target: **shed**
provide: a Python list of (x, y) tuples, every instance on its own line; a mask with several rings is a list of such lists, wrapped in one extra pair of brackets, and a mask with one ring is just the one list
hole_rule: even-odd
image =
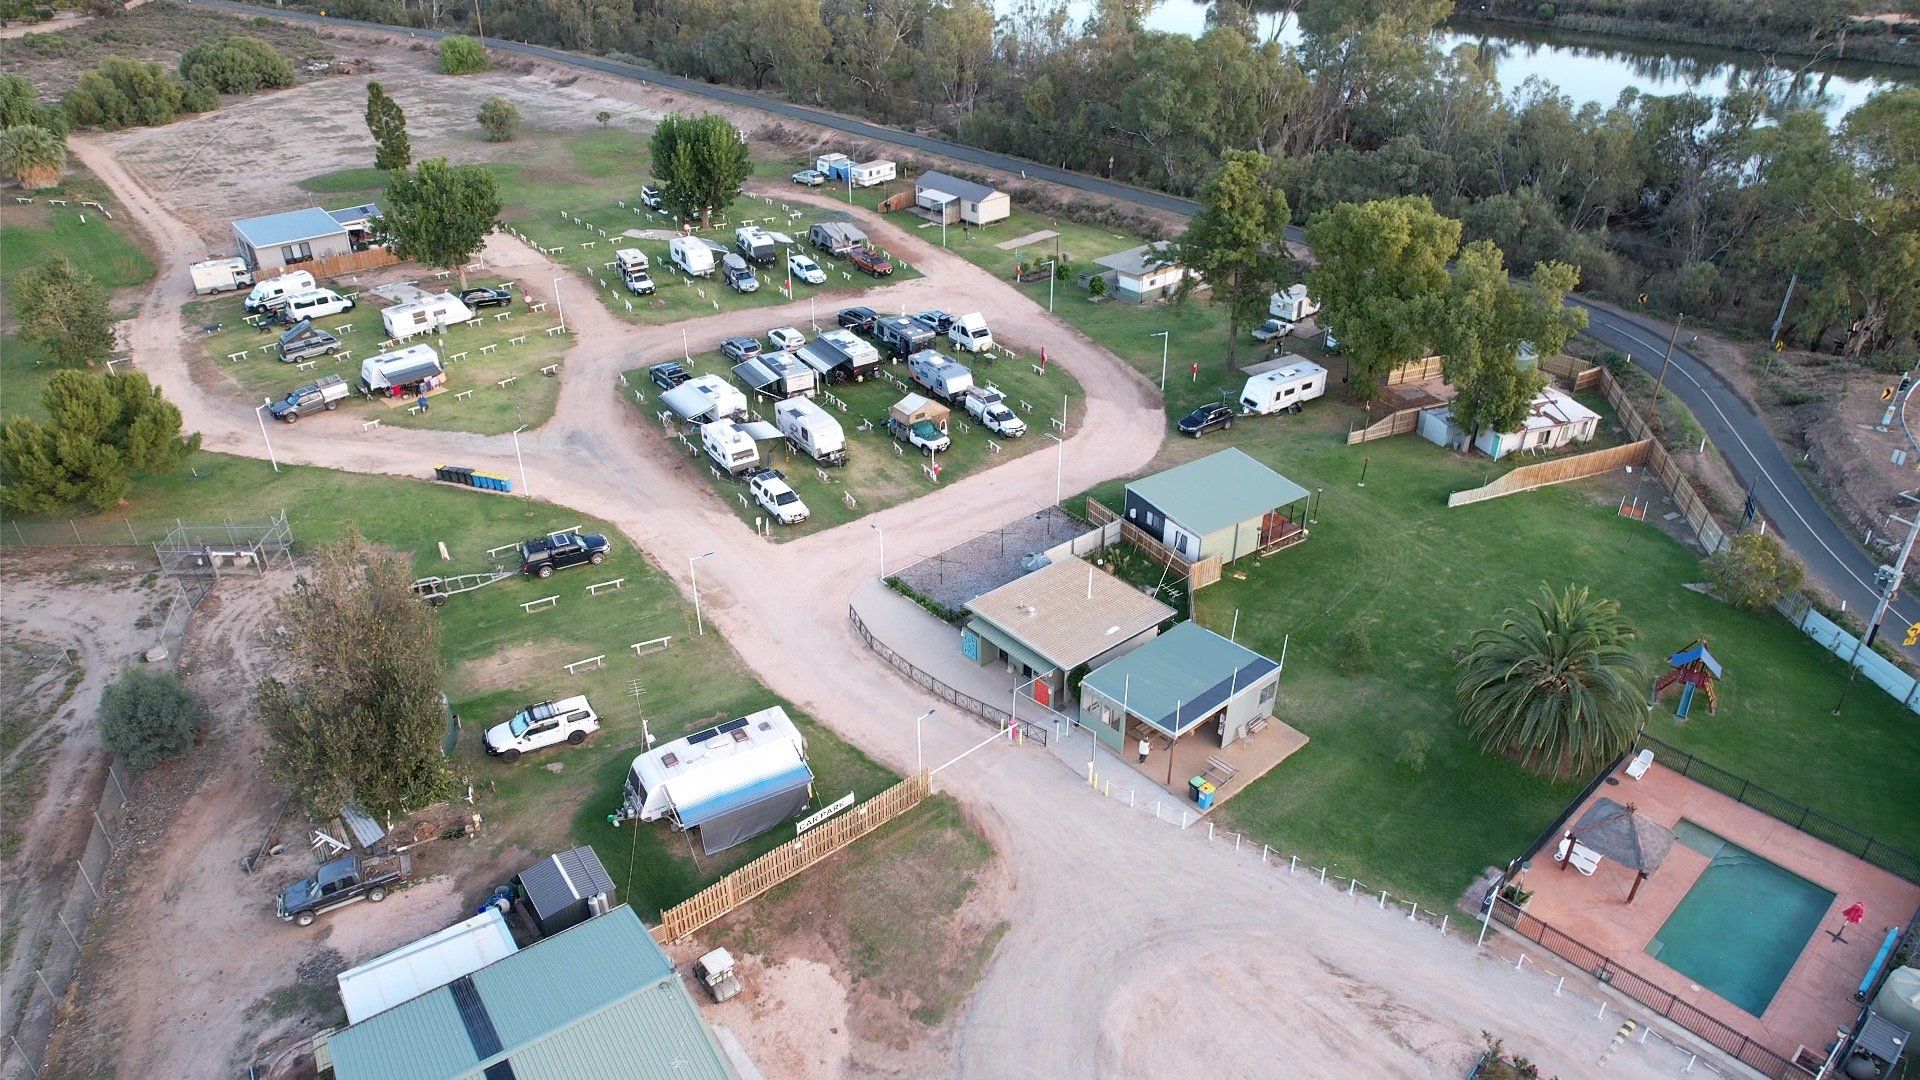
[(1068, 554), (1053, 563), (967, 602), (969, 617), (961, 633), (962, 654), (979, 665), (1003, 660), (1008, 670), (1033, 681), (1033, 699), (1048, 706), (1067, 689), (1067, 676), (1081, 667), (1096, 667), (1134, 649), (1157, 635), (1160, 625), (1175, 615), (1174, 610), (1139, 588)]
[(337, 979), (348, 1022), (353, 1025), (478, 970), (517, 951), (517, 945), (499, 907), (489, 906), (478, 915), (340, 973)]
[(350, 253), (353, 245), (349, 230), (325, 210), (315, 206), (303, 209), (233, 221), (231, 226), (242, 257), (262, 276), (276, 274), (285, 269), (315, 260)]
[(520, 872), (513, 880), (543, 937), (551, 936), (612, 907), (614, 896), (614, 885), (593, 849), (583, 845), (551, 856)]
[(1165, 547), (1192, 562), (1216, 555), (1225, 563), (1302, 541), (1308, 536), (1304, 523), (1309, 494), (1304, 488), (1234, 447), (1127, 484), (1123, 517)]
[(1171, 295), (1189, 274), (1188, 270), (1177, 263), (1163, 261), (1171, 255), (1171, 244), (1159, 243), (1136, 246), (1095, 260), (1096, 264), (1107, 268), (1115, 274), (1114, 296), (1132, 302), (1143, 302)]
[(1113, 749), (1122, 747), (1128, 719), (1143, 723), (1170, 738), (1180, 738), (1207, 722), (1213, 722), (1220, 747), (1248, 736), (1255, 721), (1273, 714), (1280, 668), (1274, 661), (1194, 623), (1186, 621), (1091, 672), (1080, 684), (1081, 721)]
[(915, 180), (915, 205), (931, 214), (934, 220), (950, 224), (962, 222), (973, 225), (985, 225), (1008, 218), (1010, 214), (1010, 196), (989, 186), (935, 171), (921, 173)]
[(328, 1036), (316, 1055), (331, 1064), (336, 1080), (616, 1080), (667, 1077), (688, 1080), (727, 1080), (732, 1074), (677, 971), (632, 909), (623, 906), (458, 978), (452, 982)]

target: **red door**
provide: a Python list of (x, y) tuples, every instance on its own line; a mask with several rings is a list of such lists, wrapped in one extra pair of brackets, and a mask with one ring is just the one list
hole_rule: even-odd
[(1033, 684), (1033, 698), (1037, 703), (1050, 708), (1051, 689), (1049, 683), (1041, 679), (1036, 679)]

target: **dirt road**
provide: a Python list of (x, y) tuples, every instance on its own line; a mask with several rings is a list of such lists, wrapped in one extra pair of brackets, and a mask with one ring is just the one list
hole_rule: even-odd
[[(1224, 1075), (1457, 1076), (1477, 1051), (1480, 1029), (1509, 1033), (1562, 1077), (1594, 1075), (1612, 1025), (1453, 939), (1345, 899), (1093, 797), (1046, 751), (991, 746), (939, 776), (939, 786), (961, 798), (1001, 850), (1015, 879), (1015, 923), (959, 1022), (953, 1072), (969, 1076), (1157, 1075), (1201, 1067)], [(1055, 459), (1032, 454), (844, 527), (780, 546), (759, 539), (704, 488), (685, 482), (658, 434), (635, 422), (615, 393), (615, 374), (640, 360), (680, 355), (680, 330), (701, 348), (740, 328), (734, 317), (705, 318), (663, 329), (629, 326), (587, 300), (589, 288), (570, 282), (567, 309), (578, 328), (554, 420), (523, 440), (532, 495), (610, 519), (683, 585), (689, 556), (715, 550), (700, 572), (706, 613), (763, 681), (898, 770), (914, 765), (914, 716), (933, 703), (866, 652), (849, 631), (846, 603), (875, 565), (875, 523), (903, 550), (934, 551), (1053, 498)], [(987, 312), (998, 336), (1047, 347), (1086, 389), (1087, 418), (1064, 447), (1066, 491), (1139, 470), (1153, 458), (1165, 429), (1157, 393), (1125, 365), (978, 269), (877, 218), (862, 225), (928, 276), (870, 294), (875, 308), (926, 305)], [(259, 432), (245, 405), (207, 392), (192, 380), (178, 314), (193, 246), (174, 242), (190, 231), (121, 167), (101, 139), (76, 139), (74, 147), (171, 258), (137, 320), (135, 363), (158, 380), (211, 449), (264, 457)], [(512, 446), (501, 438), (382, 429), (365, 435), (315, 423), (273, 433), (281, 460), (421, 477), (442, 460), (511, 469)], [(926, 725), (926, 759), (943, 761), (979, 741), (984, 729), (948, 708)], [(552, 269), (524, 245), (496, 237), (488, 261), (537, 280)], [(1655, 1048), (1626, 1049), (1604, 1071), (1609, 1076), (1667, 1073)], [(766, 326), (805, 316), (804, 303), (759, 313)]]

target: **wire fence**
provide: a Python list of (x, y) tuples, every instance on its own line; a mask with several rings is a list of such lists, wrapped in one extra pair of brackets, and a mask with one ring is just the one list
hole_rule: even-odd
[(947, 685), (901, 656), (872, 634), (851, 605), (847, 614), (856, 633), (867, 646), (914, 682), (943, 700), (977, 716), (988, 723), (1001, 728), (1018, 723), (1022, 737), (1046, 746), (1050, 733), (1048, 726), (997, 708)]

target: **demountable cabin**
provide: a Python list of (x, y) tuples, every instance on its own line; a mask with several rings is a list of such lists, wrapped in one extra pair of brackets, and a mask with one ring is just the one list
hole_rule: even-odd
[(810, 803), (813, 775), (807, 761), (804, 740), (783, 708), (774, 706), (670, 742), (635, 758), (624, 786), (624, 801), (613, 821), (667, 819), (680, 829), (699, 829), (704, 852), (711, 854), (730, 848), (797, 816)]

